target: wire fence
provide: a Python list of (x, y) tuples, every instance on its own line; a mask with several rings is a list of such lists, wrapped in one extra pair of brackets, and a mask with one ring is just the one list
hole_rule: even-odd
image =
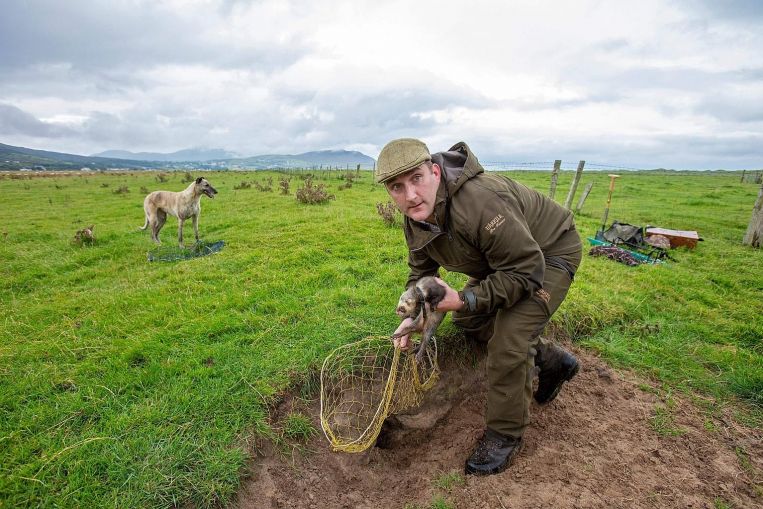
[[(546, 171), (552, 171), (555, 161), (527, 162), (508, 162), (490, 161), (488, 162), (481, 162), (482, 166), (489, 171), (533, 170)], [(658, 168), (642, 168), (630, 166), (614, 164), (605, 164), (589, 162), (585, 162), (585, 170), (602, 171), (643, 171), (654, 170)], [(565, 171), (576, 171), (579, 164), (578, 162), (562, 162), (560, 165), (560, 170)]]

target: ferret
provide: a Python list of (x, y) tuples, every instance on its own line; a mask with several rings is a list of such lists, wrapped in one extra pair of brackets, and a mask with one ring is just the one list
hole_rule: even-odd
[(416, 362), (422, 362), (425, 354), (427, 344), (445, 316), (445, 312), (435, 310), (437, 306), (445, 297), (447, 289), (437, 282), (435, 277), (428, 276), (420, 279), (400, 296), (396, 312), (401, 319), (410, 318), (414, 320), (412, 324), (397, 333), (392, 335), (392, 339), (397, 339), (412, 332), (421, 332), (421, 340), (416, 351)]

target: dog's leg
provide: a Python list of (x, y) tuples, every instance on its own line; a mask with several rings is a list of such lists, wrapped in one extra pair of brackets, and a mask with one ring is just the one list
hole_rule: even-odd
[(160, 209), (158, 209), (154, 217), (151, 225), (152, 229), (152, 238), (157, 244), (161, 244), (159, 237), (159, 233), (166, 221), (166, 213)]
[(178, 238), (179, 246), (180, 248), (184, 248), (183, 239), (183, 232), (184, 220), (180, 218), (178, 218)]
[(198, 223), (200, 213), (197, 213), (197, 214), (193, 216), (193, 225), (195, 237), (196, 244), (199, 244)]

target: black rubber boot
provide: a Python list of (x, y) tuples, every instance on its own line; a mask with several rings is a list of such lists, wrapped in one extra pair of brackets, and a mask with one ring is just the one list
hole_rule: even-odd
[(540, 370), (538, 387), (534, 395), (534, 399), (540, 404), (545, 404), (554, 400), (558, 394), (564, 382), (571, 380), (579, 370), (579, 364), (576, 358), (571, 354), (559, 346), (552, 344), (539, 344), (537, 348), (537, 353), (535, 359), (535, 364)]
[(476, 475), (490, 475), (502, 472), (509, 466), (513, 458), (520, 452), (522, 444), (521, 438), (507, 436), (487, 428), (483, 436), (471, 456), (467, 461), (465, 467), (465, 473)]

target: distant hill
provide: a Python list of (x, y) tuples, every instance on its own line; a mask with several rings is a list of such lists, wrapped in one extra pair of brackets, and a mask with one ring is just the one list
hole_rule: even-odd
[(0, 170), (18, 170), (24, 168), (35, 169), (41, 167), (48, 170), (78, 170), (83, 167), (94, 169), (116, 168), (121, 169), (148, 169), (163, 168), (192, 169), (196, 168), (217, 169), (235, 168), (250, 169), (334, 167), (354, 169), (359, 163), (363, 169), (373, 168), (375, 162), (373, 158), (356, 151), (334, 150), (315, 151), (294, 155), (262, 155), (243, 158), (230, 157), (231, 153), (220, 149), (186, 149), (169, 154), (153, 153), (134, 153), (126, 151), (112, 150), (89, 156), (78, 155), (39, 150), (0, 144)]
[(95, 169), (117, 168), (122, 169), (145, 169), (158, 167), (159, 165), (144, 161), (85, 156), (32, 149), (7, 145), (0, 143), (0, 170), (18, 170), (24, 168), (36, 169), (57, 170), (78, 170), (84, 167)]
[(109, 150), (92, 155), (95, 157), (102, 157), (149, 161), (174, 162), (192, 162), (196, 161), (201, 162), (226, 160), (236, 157), (236, 154), (220, 149), (211, 149), (191, 148), (169, 153), (140, 152), (136, 153), (122, 150)]
[(186, 149), (171, 153), (133, 152), (119, 150), (110, 150), (93, 155), (96, 156), (136, 160), (187, 163), (197, 162), (214, 163), (218, 166), (229, 166), (260, 169), (305, 167), (310, 168), (315, 166), (334, 167), (350, 166), (355, 167), (358, 163), (364, 168), (374, 167), (374, 159), (357, 151), (333, 150), (312, 151), (294, 155), (269, 154), (246, 157), (236, 157), (233, 153), (220, 149)]
[(372, 168), (375, 163), (374, 159), (356, 151), (334, 150), (325, 150), (308, 152), (294, 155), (280, 155), (276, 154), (262, 155), (245, 158), (232, 159), (228, 160), (229, 164), (236, 166), (248, 167), (261, 169), (282, 167), (287, 168), (309, 168), (317, 166), (330, 167), (349, 167), (353, 169), (359, 164), (364, 168)]

